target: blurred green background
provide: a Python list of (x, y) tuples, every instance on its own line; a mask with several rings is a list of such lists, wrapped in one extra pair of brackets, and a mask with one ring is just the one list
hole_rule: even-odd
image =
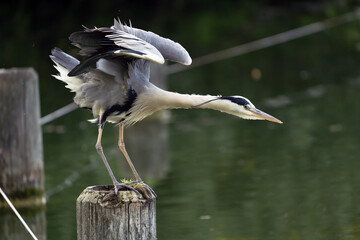
[[(228, 240), (261, 239), (360, 239), (360, 167), (359, 130), (360, 110), (359, 106), (360, 70), (358, 66), (360, 46), (359, 21), (353, 21), (316, 34), (262, 50), (167, 76), (169, 90), (185, 93), (240, 95), (247, 97), (258, 107), (283, 121), (283, 125), (259, 121), (247, 121), (209, 110), (172, 110), (170, 120), (165, 122), (149, 120), (127, 129), (125, 139), (130, 155), (139, 172), (158, 194), (157, 207), (157, 223), (158, 239), (205, 239)], [(354, 11), (359, 1), (180, 1), (73, 1), (17, 1), (0, 3), (0, 68), (34, 67), (39, 74), (42, 116), (71, 102), (73, 95), (50, 75), (56, 73), (48, 56), (53, 47), (59, 47), (75, 56), (77, 51), (67, 40), (72, 32), (81, 30), (83, 25), (90, 27), (111, 26), (115, 16), (126, 22), (130, 19), (134, 27), (152, 31), (181, 43), (193, 58)], [(43, 126), (46, 187), (48, 199), (46, 213), (47, 239), (76, 239), (75, 199), (86, 186), (110, 183), (110, 179), (95, 150), (97, 127), (85, 121), (92, 116), (86, 111), (78, 110)], [(104, 150), (119, 178), (131, 176), (117, 146), (117, 130), (109, 124), (105, 128), (103, 143)], [(13, 231), (26, 231), (17, 225)]]

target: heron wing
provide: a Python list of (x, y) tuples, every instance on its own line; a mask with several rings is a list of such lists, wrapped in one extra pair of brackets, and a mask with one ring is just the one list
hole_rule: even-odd
[(79, 62), (77, 59), (63, 52), (61, 49), (56, 48), (51, 51), (50, 57), (55, 64), (54, 67), (58, 70), (59, 74), (53, 76), (56, 78), (66, 83), (66, 87), (75, 93), (74, 102), (83, 108), (91, 109), (95, 117), (101, 114), (106, 110), (108, 106), (119, 105), (126, 103), (127, 97), (129, 90), (129, 86), (125, 76), (127, 71), (123, 63), (118, 58), (111, 61), (104, 59), (100, 59), (97, 64), (97, 68), (77, 76), (68, 76), (68, 72), (76, 66)]
[(75, 76), (85, 72), (96, 67), (97, 61), (102, 58), (108, 59), (112, 59), (120, 57), (127, 58), (136, 58), (150, 60), (162, 64), (164, 63), (164, 59), (161, 53), (151, 44), (129, 33), (119, 30), (108, 28), (96, 28), (94, 29), (85, 29), (85, 31), (80, 32), (76, 32), (70, 35), (69, 39), (71, 40), (74, 45), (80, 48), (80, 55), (87, 56), (88, 58), (75, 67), (69, 74), (69, 76)]
[(161, 64), (165, 62), (164, 58), (157, 48), (145, 41), (131, 34), (118, 30), (112, 29), (113, 31), (110, 35), (105, 36), (112, 41), (118, 46), (120, 47), (114, 54), (132, 56), (138, 58), (149, 60)]
[(162, 55), (165, 59), (176, 62), (186, 65), (191, 65), (192, 60), (188, 52), (179, 43), (175, 42), (170, 39), (162, 37), (152, 32), (139, 29), (128, 26), (123, 25), (119, 20), (114, 19), (114, 24), (111, 28), (124, 32), (129, 33), (134, 36), (143, 40), (155, 47)]

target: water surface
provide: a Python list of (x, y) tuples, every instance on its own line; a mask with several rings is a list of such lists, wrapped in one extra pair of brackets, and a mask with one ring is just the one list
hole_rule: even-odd
[[(356, 47), (360, 39), (356, 37), (339, 40), (338, 35), (354, 31), (358, 25), (348, 24), (327, 32), (262, 51), (196, 69), (169, 77), (170, 89), (182, 92), (192, 92), (231, 95), (243, 95), (251, 99), (256, 106), (282, 120), (283, 125), (260, 121), (247, 121), (210, 110), (172, 110), (170, 120), (165, 122), (147, 121), (126, 130), (126, 143), (135, 165), (146, 180), (158, 194), (157, 207), (158, 239), (214, 239), (218, 240), (255, 239), (360, 239), (360, 195), (359, 104), (360, 72), (358, 68), (359, 57)], [(110, 184), (110, 179), (94, 147), (98, 128), (86, 122), (89, 116), (86, 111), (78, 110), (44, 127), (46, 182), (49, 198), (46, 214), (48, 239), (76, 239), (75, 199), (87, 185)], [(131, 175), (117, 147), (117, 129), (108, 123), (105, 127), (103, 142), (104, 150), (119, 178)], [(261, 70), (261, 78), (255, 81), (251, 76), (251, 71), (255, 68)]]

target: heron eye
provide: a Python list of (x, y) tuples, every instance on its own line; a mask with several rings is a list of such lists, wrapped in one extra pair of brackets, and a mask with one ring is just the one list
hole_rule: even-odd
[(250, 109), (248, 105), (244, 105), (244, 107), (247, 111), (248, 110)]

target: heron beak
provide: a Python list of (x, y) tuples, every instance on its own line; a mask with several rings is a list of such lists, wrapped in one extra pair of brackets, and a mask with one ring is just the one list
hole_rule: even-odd
[(264, 120), (266, 120), (277, 123), (282, 124), (283, 122), (276, 118), (258, 109), (254, 108), (248, 108), (249, 111), (252, 112), (253, 115), (258, 118)]

